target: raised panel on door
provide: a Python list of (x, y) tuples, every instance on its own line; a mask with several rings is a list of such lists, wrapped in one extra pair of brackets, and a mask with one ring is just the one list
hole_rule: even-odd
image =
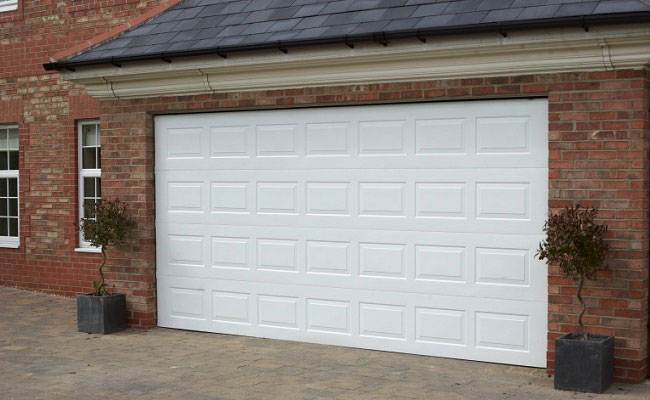
[(547, 297), (546, 264), (535, 257), (537, 244), (544, 238), (540, 235), (513, 235), (469, 234), (375, 230), (333, 229), (239, 226), (196, 226), (189, 224), (168, 224), (166, 238), (202, 238), (201, 242), (206, 244), (201, 262), (188, 265), (180, 264), (169, 257), (174, 245), (185, 243), (178, 240), (171, 242), (158, 232), (158, 274), (169, 276), (190, 276), (206, 278), (324, 286), (357, 289), (396, 291), (480, 298), (496, 298), (518, 300), (544, 301)]
[[(374, 106), (334, 107), (246, 112), (245, 116), (240, 112), (228, 112), (156, 117), (156, 170), (302, 169), (335, 168), (341, 169), (358, 168), (384, 169), (388, 164), (393, 168), (529, 168), (533, 167), (546, 168), (548, 160), (547, 137), (547, 103), (545, 99), (523, 100), (499, 100), (458, 103), (429, 103)], [(192, 145), (167, 140), (167, 133), (187, 129), (192, 126)]]
[(544, 223), (548, 193), (547, 170), (541, 168), (521, 169), (500, 169), (458, 169), (452, 174), (442, 170), (371, 170), (366, 169), (344, 170), (327, 169), (296, 171), (220, 171), (217, 176), (209, 171), (180, 171), (160, 172), (157, 176), (160, 181), (173, 181), (177, 185), (191, 186), (192, 191), (186, 191), (183, 202), (192, 205), (181, 209), (164, 204), (173, 200), (163, 186), (158, 196), (157, 218), (159, 222), (246, 225), (405, 230), (443, 232), (539, 234)]

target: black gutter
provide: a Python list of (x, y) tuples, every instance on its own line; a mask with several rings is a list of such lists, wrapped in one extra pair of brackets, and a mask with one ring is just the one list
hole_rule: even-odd
[(428, 37), (457, 34), (496, 33), (506, 36), (508, 31), (542, 28), (581, 27), (586, 30), (595, 25), (608, 25), (620, 23), (650, 22), (650, 11), (642, 12), (609, 14), (530, 20), (519, 22), (515, 21), (499, 23), (491, 23), (448, 27), (387, 32), (379, 32), (370, 34), (352, 35), (301, 40), (244, 45), (238, 45), (196, 50), (185, 50), (174, 52), (164, 52), (142, 55), (122, 56), (83, 61), (59, 61), (43, 64), (44, 70), (74, 69), (74, 67), (107, 64), (119, 65), (123, 62), (130, 62), (160, 59), (170, 62), (172, 57), (186, 57), (208, 55), (219, 55), (223, 57), (230, 53), (279, 49), (285, 51), (290, 48), (319, 45), (336, 44), (348, 45), (361, 42), (376, 42), (386, 45), (388, 41), (392, 40), (416, 38), (424, 42)]

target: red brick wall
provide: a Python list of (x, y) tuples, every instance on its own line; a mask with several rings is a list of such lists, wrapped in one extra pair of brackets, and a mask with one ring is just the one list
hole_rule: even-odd
[[(92, 280), (96, 279), (96, 266), (100, 258), (94, 254), (74, 253), (78, 243), (76, 223), (78, 214), (77, 185), (77, 141), (76, 120), (99, 117), (98, 104), (80, 87), (61, 80), (59, 73), (43, 71), (42, 64), (50, 61), (49, 56), (87, 43), (97, 36), (150, 12), (160, 5), (168, 4), (170, 0), (99, 0), (65, 1), (45, 0), (39, 1), (19, 0), (19, 10), (0, 13), (0, 124), (18, 124), (20, 149), (20, 249), (0, 249), (0, 285), (14, 286), (70, 296), (90, 290)], [(130, 322), (137, 325), (150, 326), (154, 323), (150, 311), (143, 320), (138, 313), (141, 307), (132, 302)], [(139, 276), (132, 284), (134, 293), (141, 285)]]
[[(588, 308), (586, 321), (591, 332), (616, 336), (616, 376), (619, 381), (638, 382), (647, 377), (648, 267), (648, 195), (649, 173), (648, 168), (650, 79), (647, 71), (629, 71), (578, 73), (476, 79), (308, 88), (176, 97), (102, 101), (103, 146), (107, 158), (104, 171), (105, 193), (110, 196), (119, 194), (136, 208), (141, 222), (138, 240), (133, 247), (133, 260), (129, 265), (127, 248), (119, 268), (128, 285), (139, 275), (154, 277), (154, 253), (153, 132), (153, 115), (157, 113), (240, 108), (277, 107), (355, 103), (488, 98), (505, 98), (515, 96), (546, 96), (549, 100), (549, 148), (550, 208), (555, 211), (575, 202), (601, 208), (601, 219), (609, 225), (609, 242), (613, 250), (609, 259), (609, 269), (600, 273), (597, 280), (588, 284), (585, 290)], [(574, 283), (560, 276), (557, 268), (551, 267), (549, 275), (549, 338), (548, 367), (553, 368), (553, 339), (563, 333), (576, 329), (577, 304)], [(155, 308), (154, 282), (150, 281), (151, 287), (141, 292), (150, 310)], [(134, 170), (138, 175), (127, 174)]]

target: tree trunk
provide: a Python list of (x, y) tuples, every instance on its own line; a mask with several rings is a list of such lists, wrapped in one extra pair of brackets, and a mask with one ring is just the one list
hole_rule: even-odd
[(100, 278), (100, 283), (98, 289), (97, 295), (101, 297), (104, 293), (104, 287), (106, 286), (105, 281), (104, 273), (103, 272), (103, 268), (107, 260), (107, 259), (104, 246), (101, 246), (101, 251), (103, 258), (102, 262), (99, 268)]
[(588, 340), (588, 334), (583, 322), (583, 317), (585, 313), (586, 309), (586, 304), (581, 294), (584, 285), (585, 277), (583, 273), (580, 278), (579, 284), (577, 292), (577, 297), (582, 307), (578, 317), (578, 321), (581, 331), (582, 336), (581, 340)]

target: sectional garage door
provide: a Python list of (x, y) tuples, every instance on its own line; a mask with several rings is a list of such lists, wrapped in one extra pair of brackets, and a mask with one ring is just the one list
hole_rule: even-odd
[(547, 209), (547, 101), (511, 100), (336, 107), (156, 116), (157, 277), (160, 326), (166, 327), (302, 341), (541, 367), (545, 366), (547, 305), (546, 266), (534, 257)]

